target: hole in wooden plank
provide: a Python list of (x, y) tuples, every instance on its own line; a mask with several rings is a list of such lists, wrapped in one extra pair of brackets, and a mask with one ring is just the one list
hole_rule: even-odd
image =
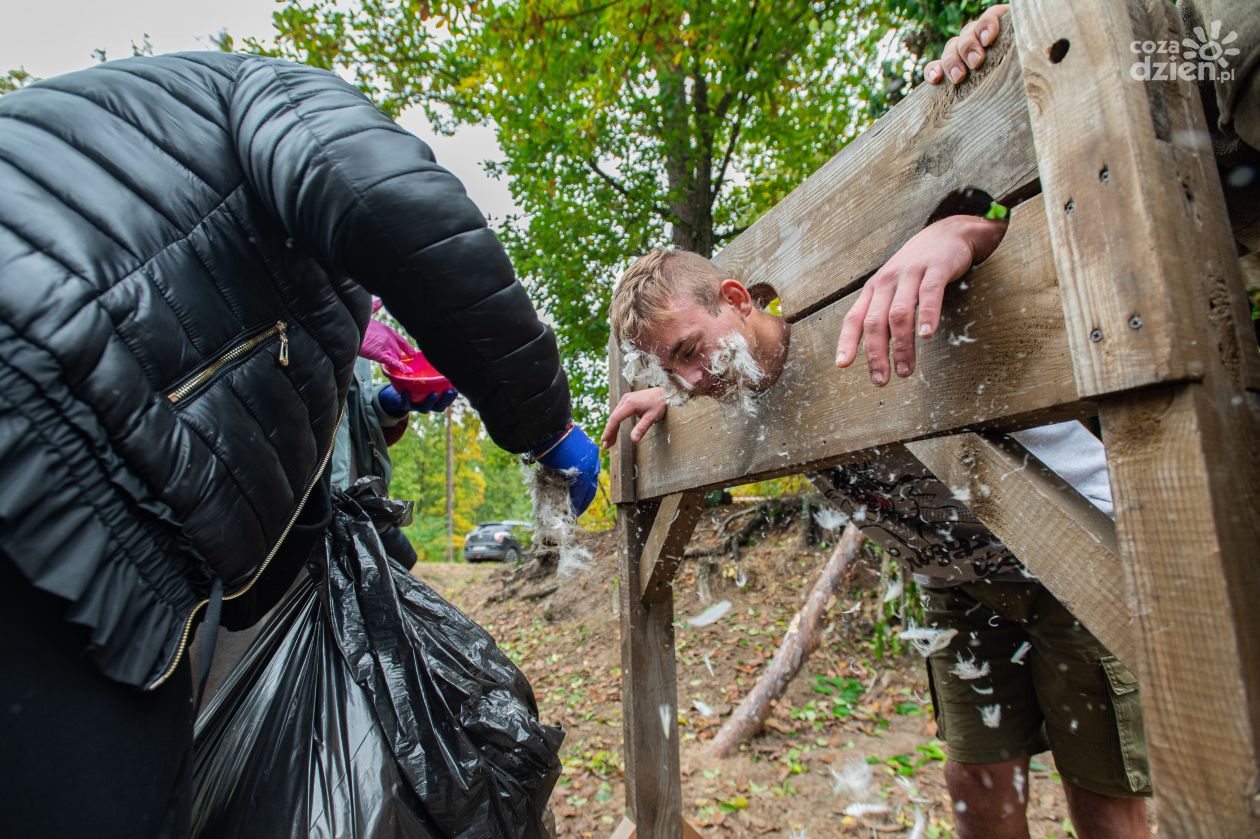
[(1060, 63), (1066, 56), (1070, 48), (1070, 42), (1066, 39), (1059, 39), (1047, 49), (1046, 53), (1051, 63), (1056, 64)]
[[(761, 309), (766, 309), (781, 297), (774, 287), (768, 283), (762, 282), (758, 282), (748, 287), (748, 291), (753, 301), (754, 305)], [(779, 314), (775, 305), (776, 311), (771, 312), (774, 314)]]
[(1103, 183), (1108, 183), (1110, 179), (1110, 175), (1108, 167), (1104, 165), (1099, 172), (1099, 180)]

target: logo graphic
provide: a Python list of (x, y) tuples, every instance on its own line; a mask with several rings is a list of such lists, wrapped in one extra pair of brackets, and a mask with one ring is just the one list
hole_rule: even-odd
[(1194, 37), (1183, 39), (1183, 59), (1190, 61), (1196, 60), (1201, 63), (1216, 63), (1223, 71), (1229, 67), (1228, 57), (1239, 55), (1239, 48), (1224, 46), (1237, 40), (1238, 32), (1230, 31), (1224, 38), (1220, 38), (1221, 21), (1213, 21), (1209, 27), (1210, 35), (1201, 27), (1194, 27)]
[(1130, 67), (1130, 77), (1140, 81), (1228, 81), (1233, 79), (1234, 72), (1230, 67), (1230, 60), (1241, 51), (1229, 45), (1238, 39), (1238, 33), (1232, 30), (1221, 38), (1222, 21), (1211, 21), (1207, 29), (1196, 25), (1191, 36), (1178, 41), (1133, 41), (1129, 47), (1133, 53), (1142, 57)]

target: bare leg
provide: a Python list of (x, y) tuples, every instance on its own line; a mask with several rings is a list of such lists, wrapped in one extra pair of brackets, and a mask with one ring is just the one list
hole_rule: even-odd
[[(1029, 834), (1026, 816), (1028, 771), (1028, 758), (1022, 758), (993, 764), (967, 764), (949, 760), (945, 767), (945, 778), (954, 809), (955, 826), (959, 839), (1028, 839)], [(1017, 774), (1021, 783), (1016, 784)]]
[(1113, 797), (1089, 791), (1064, 780), (1063, 784), (1073, 825), (1080, 839), (1147, 839), (1150, 835), (1148, 826), (1146, 802), (1144, 798)]

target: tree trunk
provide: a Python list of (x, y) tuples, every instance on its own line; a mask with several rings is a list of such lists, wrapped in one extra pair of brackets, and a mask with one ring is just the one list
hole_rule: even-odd
[(762, 727), (774, 704), (797, 673), (805, 660), (819, 645), (821, 638), (821, 624), (835, 598), (836, 591), (848, 566), (858, 554), (863, 543), (862, 532), (850, 523), (809, 594), (804, 606), (792, 619), (781, 644), (769, 666), (712, 741), (711, 752), (715, 757), (726, 757), (737, 749), (740, 743), (757, 733)]
[(446, 499), (446, 561), (449, 563), (454, 561), (453, 530), (453, 516), (454, 510), (453, 487), (453, 476), (454, 466), (453, 462), (452, 423), (452, 410), (448, 406), (446, 413), (445, 431), (446, 435), (446, 483), (445, 487)]
[(690, 97), (688, 91), (689, 70), (685, 67), (671, 62), (658, 66), (660, 85), (659, 100), (668, 192), (668, 207), (674, 220), (671, 226), (671, 241), (674, 247), (710, 257), (714, 248), (712, 176), (713, 154), (713, 139), (708, 117), (707, 82), (703, 77), (691, 79)]

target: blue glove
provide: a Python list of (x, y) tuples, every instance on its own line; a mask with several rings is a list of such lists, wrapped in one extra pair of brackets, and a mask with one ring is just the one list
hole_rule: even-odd
[(576, 517), (580, 516), (590, 505), (597, 491), (600, 468), (600, 450), (580, 427), (574, 426), (566, 434), (561, 441), (548, 451), (549, 443), (539, 448), (543, 453), (536, 461), (547, 468), (559, 471), (577, 470), (569, 478), (570, 500)]
[(424, 413), (445, 411), (458, 395), (457, 391), (449, 390), (439, 393), (430, 394), (418, 403), (411, 400), (408, 394), (399, 391), (391, 384), (382, 388), (378, 393), (378, 403), (383, 411), (387, 414), (394, 417), (402, 417), (410, 411), (415, 411)]

